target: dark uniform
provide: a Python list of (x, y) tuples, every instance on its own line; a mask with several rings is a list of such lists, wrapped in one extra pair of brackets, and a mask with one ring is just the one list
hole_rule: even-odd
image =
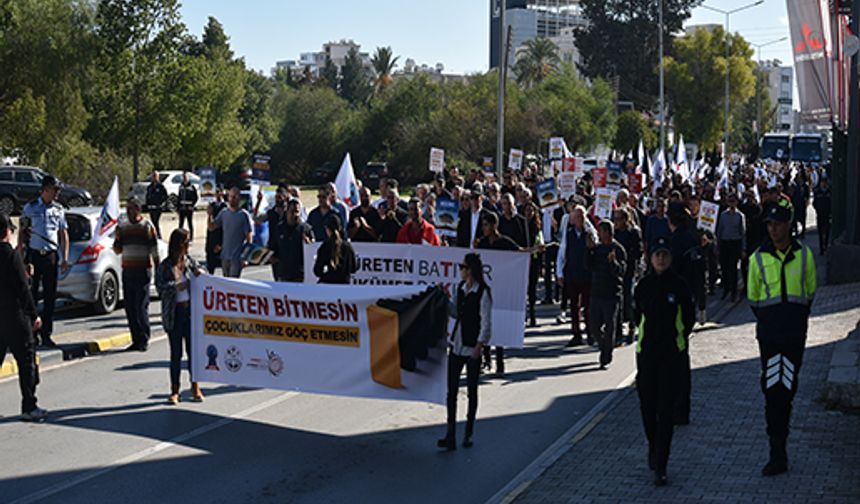
[[(32, 297), (37, 301), (40, 286), (43, 298), (41, 339), (41, 343), (46, 346), (55, 346), (51, 338), (53, 330), (53, 315), (57, 294), (58, 271), (61, 263), (61, 236), (67, 237), (67, 223), (63, 207), (55, 202), (46, 205), (41, 195), (40, 197), (24, 206), (21, 218), (29, 222), (25, 235), (29, 232), (27, 257), (33, 268), (32, 285)], [(51, 176), (45, 176), (41, 187), (56, 186), (58, 182)]]
[(822, 187), (820, 182), (814, 192), (813, 206), (816, 212), (816, 219), (819, 238), (820, 254), (825, 254), (830, 240), (832, 199), (830, 187)]
[[(35, 360), (35, 341), (32, 330), (33, 324), (37, 317), (36, 306), (28, 286), (23, 262), (19, 253), (8, 243), (2, 242), (0, 246), (0, 283), (3, 287), (0, 291), (0, 313), (4, 326), (0, 334), (0, 366), (5, 359), (6, 351), (10, 350), (17, 362), (19, 382), (22, 398), (22, 411), (25, 420), (40, 420), (38, 413), (44, 411), (38, 409), (35, 393), (38, 382), (38, 371)], [(7, 216), (0, 214), (0, 234), (6, 235), (7, 229), (15, 230)]]
[(181, 228), (187, 220), (189, 233), (189, 240), (193, 241), (194, 230), (193, 227), (193, 215), (194, 209), (198, 200), (198, 195), (195, 186), (189, 182), (188, 184), (182, 184), (178, 191), (178, 198), (177, 209), (179, 217), (179, 222), (178, 227)]
[[(751, 257), (747, 286), (748, 300), (757, 320), (756, 335), (759, 344), (761, 365), (761, 387), (765, 397), (766, 408), (765, 413), (770, 444), (770, 460), (763, 470), (764, 476), (778, 474), (787, 471), (786, 443), (789, 432), (789, 422), (793, 398), (797, 390), (797, 383), (806, 341), (809, 315), (816, 287), (816, 273), (813, 253), (810, 248), (794, 240), (786, 251), (777, 250), (771, 241), (767, 239)], [(786, 200), (778, 204), (773, 204), (768, 207), (765, 214), (766, 218), (784, 222), (793, 222), (793, 214)]]
[[(669, 239), (673, 260), (671, 268), (685, 281), (688, 287), (692, 301), (699, 303), (697, 306), (701, 307), (701, 299), (699, 295), (704, 296), (705, 286), (703, 275), (703, 261), (694, 232), (686, 228), (678, 228), (672, 234)], [(689, 353), (686, 346), (681, 356), (682, 365), (679, 369), (678, 397), (675, 403), (675, 423), (679, 425), (689, 424), (690, 418), (691, 373)]]
[(160, 217), (168, 200), (168, 194), (163, 184), (159, 181), (151, 182), (147, 187), (145, 197), (145, 210), (150, 214), (150, 219), (154, 226), (159, 239), (162, 239), (160, 228)]
[[(634, 320), (638, 320), (639, 330), (636, 350), (637, 376), (636, 380), (644, 429), (649, 443), (649, 466), (657, 473), (658, 483), (664, 484), (673, 430), (675, 404), (679, 396), (680, 383), (678, 378), (683, 368), (688, 339), (695, 322), (695, 315), (691, 292), (686, 283), (678, 273), (671, 268), (660, 275), (652, 271), (637, 284), (634, 294)], [(669, 250), (668, 239), (660, 238), (648, 248), (653, 253), (659, 250)]]

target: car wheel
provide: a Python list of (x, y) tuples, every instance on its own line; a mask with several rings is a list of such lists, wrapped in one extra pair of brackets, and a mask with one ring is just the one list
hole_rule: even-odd
[(69, 199), (67, 203), (69, 208), (81, 207), (85, 206), (85, 203), (83, 199), (79, 197), (73, 197)]
[(114, 272), (109, 270), (104, 273), (100, 282), (97, 300), (95, 304), (95, 311), (99, 314), (105, 314), (113, 312), (118, 304), (119, 292), (119, 285), (117, 276)]
[(15, 202), (13, 198), (9, 196), (0, 197), (0, 213), (8, 216), (14, 213), (15, 207)]
[(168, 210), (172, 212), (176, 211), (176, 210), (178, 206), (178, 196), (176, 195), (170, 195), (168, 198), (167, 204), (168, 206)]

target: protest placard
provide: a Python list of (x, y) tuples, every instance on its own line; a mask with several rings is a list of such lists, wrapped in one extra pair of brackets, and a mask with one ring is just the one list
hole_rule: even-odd
[(549, 158), (553, 160), (557, 159), (561, 159), (565, 156), (564, 147), (565, 143), (563, 137), (551, 137), (549, 143)]
[(445, 150), (433, 147), (432, 147), (430, 151), (430, 157), (429, 170), (437, 173), (441, 173), (444, 171), (445, 161)]
[(616, 186), (620, 186), (622, 181), (622, 167), (621, 163), (616, 162), (612, 161), (607, 163), (607, 176), (606, 185)]
[(718, 204), (705, 201), (701, 201), (700, 208), (697, 224), (697, 228), (715, 233), (719, 211), (719, 206)]
[(591, 170), (592, 175), (593, 187), (596, 188), (601, 188), (606, 187), (607, 183), (608, 173), (608, 169), (598, 167)]
[(515, 170), (521, 170), (523, 158), (525, 153), (519, 149), (515, 149), (511, 148), (509, 155), (509, 159), (508, 168)]
[(437, 233), (441, 236), (456, 236), (456, 231), (458, 226), (459, 216), (459, 202), (450, 198), (445, 197), (441, 197), (436, 200), (435, 226)]
[(564, 171), (558, 175), (558, 180), (559, 192), (562, 199), (566, 199), (575, 194), (576, 192), (576, 186), (577, 180), (575, 172)]
[(596, 217), (601, 220), (606, 219), (611, 219), (612, 215), (612, 203), (614, 199), (614, 193), (610, 188), (604, 187), (596, 189), (596, 193), (594, 205), (594, 212)]
[(630, 191), (637, 194), (641, 193), (643, 188), (643, 175), (640, 173), (631, 173), (628, 177), (628, 183)]
[(541, 207), (546, 207), (557, 203), (558, 199), (558, 191), (555, 178), (549, 178), (536, 184), (535, 186), (539, 202)]

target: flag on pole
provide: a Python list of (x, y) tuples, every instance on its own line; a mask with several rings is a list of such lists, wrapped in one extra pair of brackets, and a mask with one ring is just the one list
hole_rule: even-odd
[(646, 161), (646, 157), (644, 147), (643, 141), (640, 139), (637, 152), (637, 159), (638, 163), (637, 168), (637, 173), (640, 173), (642, 170)]
[(666, 162), (664, 153), (662, 149), (660, 149), (657, 154), (650, 171), (652, 180), (652, 194), (656, 194), (656, 192), (662, 185), (663, 178)]
[(118, 182), (118, 178), (115, 177), (108, 195), (98, 219), (96, 228), (91, 239), (90, 246), (96, 245), (105, 237), (109, 234), (111, 230), (117, 226), (120, 214), (120, 208)]
[(335, 185), (337, 192), (338, 198), (351, 209), (359, 204), (358, 186), (351, 161), (351, 157), (348, 152), (345, 156), (335, 181)]
[(678, 150), (676, 158), (676, 171), (682, 176), (682, 180), (686, 181), (690, 179), (690, 170), (685, 145), (683, 139), (683, 135), (679, 135), (679, 139)]

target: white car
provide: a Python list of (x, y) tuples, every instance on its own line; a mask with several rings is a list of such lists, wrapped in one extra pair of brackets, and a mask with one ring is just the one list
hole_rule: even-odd
[[(178, 201), (178, 191), (182, 181), (183, 171), (159, 171), (159, 179), (164, 186), (168, 195), (168, 210), (172, 211), (176, 209)], [(133, 196), (137, 198), (145, 204), (146, 190), (150, 184), (152, 179), (151, 173), (139, 182), (133, 184), (129, 193), (129, 197)], [(187, 171), (190, 183), (197, 189), (198, 196), (202, 195), (201, 181), (200, 177), (193, 173)], [(205, 206), (206, 202), (199, 197), (197, 207)]]

